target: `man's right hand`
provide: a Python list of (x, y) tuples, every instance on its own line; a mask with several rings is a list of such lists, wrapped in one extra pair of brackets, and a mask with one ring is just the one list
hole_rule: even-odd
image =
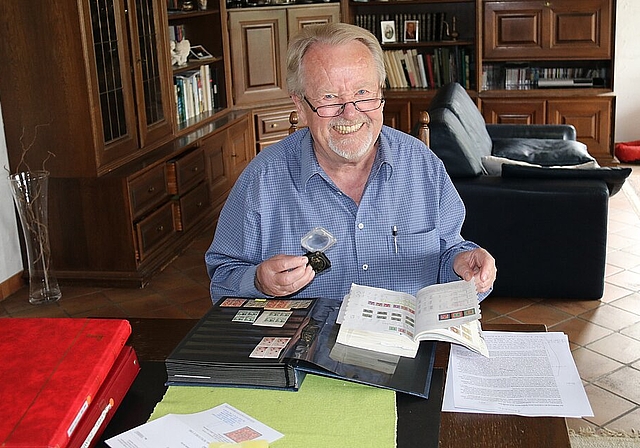
[(265, 295), (278, 297), (290, 295), (298, 291), (311, 282), (315, 276), (315, 272), (309, 264), (308, 258), (304, 256), (296, 256), (279, 254), (259, 264), (256, 271), (255, 282), (256, 288)]

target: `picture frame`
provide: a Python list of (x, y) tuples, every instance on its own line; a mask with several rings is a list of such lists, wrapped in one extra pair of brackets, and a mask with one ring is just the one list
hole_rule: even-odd
[(404, 42), (418, 42), (419, 20), (406, 20), (404, 23)]
[(190, 48), (190, 52), (189, 56), (192, 58), (199, 60), (210, 59), (214, 58), (213, 57), (202, 45), (197, 45), (195, 46), (191, 46)]
[(394, 43), (397, 41), (395, 25), (395, 21), (381, 21), (380, 24), (381, 35), (381, 39), (382, 43)]

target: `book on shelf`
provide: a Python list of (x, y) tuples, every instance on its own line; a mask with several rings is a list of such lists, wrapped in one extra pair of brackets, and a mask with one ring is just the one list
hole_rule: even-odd
[(382, 41), (382, 30), (380, 24), (384, 21), (394, 21), (397, 37), (397, 42), (402, 42), (404, 34), (405, 24), (408, 21), (418, 21), (417, 34), (418, 42), (431, 42), (444, 40), (448, 37), (446, 20), (447, 16), (446, 12), (426, 12), (424, 13), (400, 13), (390, 14), (386, 13), (382, 14), (373, 13), (361, 14), (355, 14), (353, 22), (354, 24), (369, 31)]
[(399, 50), (385, 50), (383, 54), (387, 76), (387, 83), (389, 88), (432, 88), (436, 89), (450, 82), (457, 81), (467, 88), (470, 88), (470, 68), (471, 62), (469, 52), (464, 48), (436, 47), (425, 53), (419, 53), (415, 48)]
[(427, 398), (433, 367), (435, 344), (424, 344), (413, 359), (345, 346), (336, 342), (338, 327), (336, 323), (341, 301), (325, 299), (258, 299), (227, 297), (215, 304), (175, 348), (165, 362), (169, 385), (228, 386), (298, 390), (306, 374), (313, 374), (391, 389)]
[(436, 88), (437, 86), (435, 81), (435, 77), (433, 67), (433, 55), (431, 54), (424, 54), (426, 69), (427, 69), (428, 85), (432, 88)]
[(185, 37), (185, 26), (182, 24), (178, 25), (170, 25), (168, 28), (169, 40), (172, 41), (178, 42), (182, 41)]
[(178, 121), (182, 122), (195, 117), (202, 113), (212, 111), (215, 109), (217, 102), (217, 96), (216, 69), (208, 65), (203, 65), (196, 69), (190, 70), (179, 73), (174, 76), (174, 86), (177, 115)]
[(421, 83), (422, 83), (421, 87), (425, 88), (429, 88), (429, 84), (427, 75), (425, 67), (425, 61), (423, 55), (419, 54), (416, 55), (416, 60), (417, 62), (420, 75)]
[(431, 285), (421, 289), (414, 296), (407, 293), (353, 284), (342, 305), (339, 320), (341, 324), (336, 341), (344, 345), (396, 355), (410, 357), (415, 356), (420, 346), (421, 341), (443, 341), (462, 345), (488, 357), (488, 351), (482, 335), (480, 323), (480, 308), (474, 282), (461, 281)]

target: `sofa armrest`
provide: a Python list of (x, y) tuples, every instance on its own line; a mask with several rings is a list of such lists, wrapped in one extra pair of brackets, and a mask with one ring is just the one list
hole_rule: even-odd
[(625, 181), (632, 172), (632, 168), (620, 167), (603, 167), (583, 169), (559, 168), (533, 167), (526, 166), (504, 165), (502, 168), (502, 176), (505, 178), (513, 178), (521, 180), (526, 178), (539, 180), (546, 179), (595, 179), (604, 181), (607, 185), (610, 197), (614, 195), (622, 188)]
[(573, 125), (567, 125), (563, 124), (557, 125), (529, 125), (507, 124), (487, 124), (487, 130), (492, 139), (501, 138), (533, 138), (552, 139), (575, 140), (577, 139), (576, 131)]
[(462, 230), (463, 237), (484, 247), (495, 257), (498, 272), (492, 296), (504, 297), (600, 299), (603, 292), (606, 249), (609, 192), (605, 181), (592, 179), (512, 179), (496, 176), (481, 176), (474, 178), (454, 179), (454, 183), (465, 205), (467, 213)]

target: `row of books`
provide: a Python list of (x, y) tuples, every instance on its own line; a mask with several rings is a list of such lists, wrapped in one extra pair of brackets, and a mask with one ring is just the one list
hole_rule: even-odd
[(389, 42), (389, 35), (383, 40), (383, 32), (381, 22), (386, 21), (393, 21), (395, 26), (395, 36), (398, 36), (394, 41), (400, 42), (404, 41), (405, 25), (408, 21), (417, 21), (416, 36), (411, 40), (424, 42), (444, 40), (448, 35), (448, 26), (446, 22), (446, 12), (435, 12), (433, 13), (417, 13), (411, 14), (407, 13), (387, 14), (359, 14), (354, 17), (354, 24), (366, 29), (379, 38), (381, 42)]
[(472, 60), (470, 52), (465, 48), (438, 47), (433, 49), (433, 53), (418, 53), (416, 49), (392, 50), (384, 50), (385, 65), (387, 73), (387, 88), (431, 88), (435, 89), (454, 81), (458, 82), (467, 89), (471, 88), (471, 74)]
[(483, 90), (499, 88), (510, 89), (527, 89), (536, 87), (540, 79), (594, 79), (598, 78), (607, 79), (607, 72), (605, 68), (564, 67), (566, 68), (553, 67), (508, 66), (492, 64), (483, 64), (482, 71), (482, 86)]
[(180, 24), (182, 25), (170, 25), (168, 28), (169, 40), (172, 41), (178, 42), (182, 41), (185, 37), (185, 29), (184, 25)]
[(199, 69), (191, 70), (180, 73), (174, 76), (174, 83), (175, 99), (177, 106), (177, 117), (179, 122), (183, 122), (200, 114), (214, 110), (219, 103), (217, 84), (217, 69), (209, 65), (202, 65)]

